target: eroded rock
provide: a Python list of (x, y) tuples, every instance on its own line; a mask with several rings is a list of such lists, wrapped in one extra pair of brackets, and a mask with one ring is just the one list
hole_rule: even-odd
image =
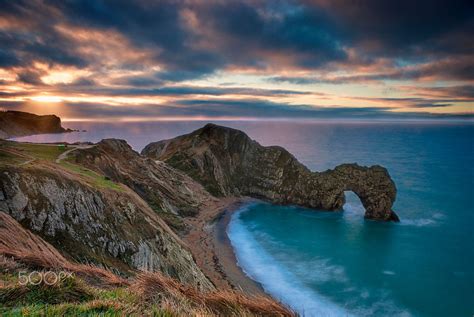
[(146, 201), (154, 210), (171, 214), (182, 217), (196, 215), (203, 204), (214, 198), (204, 189), (202, 185), (180, 171), (175, 169), (164, 163), (142, 156), (133, 150), (124, 140), (106, 139), (91, 148), (74, 151), (74, 162), (96, 171), (117, 182), (125, 184), (132, 189)]
[(200, 183), (212, 194), (218, 196), (229, 196), (242, 195), (260, 198), (279, 204), (293, 204), (323, 210), (340, 210), (344, 203), (344, 191), (350, 190), (358, 195), (366, 210), (365, 217), (369, 219), (392, 221), (398, 221), (398, 217), (391, 209), (396, 197), (396, 187), (387, 170), (380, 166), (365, 167), (354, 164), (345, 164), (324, 172), (313, 172), (297, 161), (295, 157), (281, 147), (275, 146), (265, 147), (250, 138), (241, 131), (208, 123), (206, 126), (191, 133), (172, 139), (152, 143), (145, 147), (142, 154), (151, 158), (163, 161), (187, 174)]
[(0, 188), (4, 188), (6, 200), (0, 201), (0, 209), (9, 214), (25, 227), (37, 234), (50, 243), (64, 254), (82, 263), (91, 263), (108, 268), (118, 273), (126, 275), (130, 274), (135, 270), (143, 270), (160, 271), (183, 282), (204, 289), (213, 289), (212, 285), (195, 263), (192, 255), (179, 239), (146, 203), (132, 191), (124, 186), (122, 190), (92, 187), (78, 177), (70, 174), (57, 166), (39, 165), (32, 167), (0, 167)]

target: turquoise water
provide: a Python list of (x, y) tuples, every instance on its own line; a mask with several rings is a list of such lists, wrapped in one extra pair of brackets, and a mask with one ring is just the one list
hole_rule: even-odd
[(474, 273), (473, 204), (474, 188), (473, 167), (474, 157), (473, 144), (474, 126), (429, 125), (357, 126), (326, 127), (324, 137), (317, 135), (321, 127), (303, 127), (300, 131), (305, 140), (292, 144), (293, 152), (312, 169), (321, 170), (345, 161), (363, 164), (382, 164), (388, 168), (398, 187), (398, 196), (394, 208), (402, 219), (400, 224), (363, 221), (364, 210), (354, 193), (348, 193), (344, 213), (315, 212), (311, 210), (295, 207), (274, 206), (263, 203), (247, 206), (233, 216), (228, 232), (241, 267), (254, 279), (260, 282), (268, 292), (307, 316), (472, 316), (474, 312)]
[[(283, 122), (219, 122), (245, 131), (253, 138), (265, 145), (282, 145), (312, 170), (324, 170), (346, 162), (355, 162), (365, 165), (380, 164), (387, 167), (398, 188), (398, 195), (394, 208), (402, 220), (398, 225), (363, 220), (363, 208), (355, 195), (349, 192), (344, 213), (317, 212), (295, 207), (272, 206), (264, 203), (248, 206), (233, 216), (228, 232), (241, 266), (253, 278), (261, 283), (268, 292), (308, 316), (472, 316), (474, 312), (474, 206), (474, 124), (447, 123), (347, 122), (326, 122), (305, 123)], [(108, 137), (124, 138), (138, 151), (150, 142), (176, 136), (203, 126), (205, 122), (152, 122), (146, 123), (67, 123), (66, 127), (89, 130), (83, 133), (35, 136), (21, 139), (32, 141), (96, 141)]]

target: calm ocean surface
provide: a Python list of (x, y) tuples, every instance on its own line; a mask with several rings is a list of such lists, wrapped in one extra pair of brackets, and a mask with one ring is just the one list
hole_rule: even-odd
[[(228, 231), (240, 265), (249, 276), (260, 282), (268, 292), (307, 316), (474, 316), (474, 123), (353, 123), (225, 122), (219, 124), (240, 128), (264, 145), (281, 145), (290, 151), (304, 164), (313, 170), (324, 170), (346, 162), (355, 162), (365, 165), (380, 164), (387, 167), (398, 188), (397, 200), (393, 208), (401, 218), (401, 224), (381, 223), (363, 220), (364, 210), (354, 193), (347, 193), (347, 202), (342, 213), (316, 212), (302, 208), (275, 206), (263, 203), (246, 206), (233, 215)], [(18, 139), (37, 142), (52, 141), (98, 141), (103, 138), (112, 137), (125, 139), (138, 151), (150, 142), (173, 137), (201, 127), (205, 122), (158, 122), (154, 123), (65, 123), (67, 127), (88, 131), (80, 133), (36, 136)]]

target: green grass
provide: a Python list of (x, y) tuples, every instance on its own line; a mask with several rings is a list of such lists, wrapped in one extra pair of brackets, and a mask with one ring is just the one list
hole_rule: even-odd
[[(91, 185), (118, 191), (123, 191), (122, 187), (118, 184), (91, 170), (72, 163), (66, 159), (64, 159), (59, 164), (64, 168), (71, 172), (81, 175), (87, 178), (91, 181)], [(14, 145), (24, 153), (39, 159), (55, 162), (59, 155), (60, 155), (69, 149), (55, 145), (51, 146), (47, 145), (31, 144), (19, 143)]]
[(44, 284), (23, 286), (16, 283), (0, 289), (0, 303), (5, 306), (15, 307), (16, 306), (27, 305), (32, 303), (39, 304), (58, 304), (66, 302), (81, 302), (93, 299), (93, 293), (91, 289), (85, 285), (82, 281), (75, 278), (67, 278), (52, 286)]
[(101, 288), (88, 285), (85, 281), (76, 276), (66, 278), (56, 285), (47, 285), (43, 283), (36, 285), (22, 286), (18, 284), (15, 273), (3, 273), (2, 277), (10, 281), (6, 287), (0, 287), (0, 316), (18, 317), (23, 316), (102, 316), (106, 317), (125, 316), (140, 316), (144, 315), (160, 317), (178, 317), (173, 311), (155, 304), (143, 306), (140, 298), (127, 287)]
[[(59, 155), (70, 149), (56, 145), (31, 144), (15, 142), (7, 142), (0, 145), (0, 166), (7, 165), (19, 165), (32, 159), (41, 160), (51, 162), (55, 162)], [(59, 165), (70, 172), (80, 175), (86, 178), (93, 187), (111, 189), (117, 191), (124, 191), (121, 185), (116, 183), (100, 174), (79, 165), (77, 165), (66, 159), (60, 161)], [(27, 158), (4, 151), (2, 151), (2, 148), (13, 150), (32, 158)]]
[(159, 215), (161, 219), (165, 221), (165, 223), (173, 229), (179, 232), (183, 232), (186, 230), (186, 226), (183, 220), (179, 217), (171, 213), (163, 211), (160, 207), (158, 207), (156, 203), (148, 201), (147, 201), (150, 207)]
[[(76, 277), (66, 279), (57, 285), (49, 286), (44, 284), (36, 285), (31, 285), (27, 287), (18, 285), (18, 283), (10, 283), (8, 287), (0, 288), (0, 316), (18, 317), (23, 316), (102, 316), (106, 317), (125, 316), (140, 316), (143, 314), (136, 310), (140, 299), (126, 287), (107, 288), (103, 289), (89, 286), (81, 279)], [(143, 307), (143, 309), (148, 310), (148, 315), (160, 317), (174, 317), (178, 315), (159, 307)], [(15, 280), (15, 274), (4, 274), (4, 277), (10, 280)]]
[[(120, 316), (124, 315), (123, 308), (126, 304), (133, 305), (135, 299), (133, 295), (124, 288), (119, 288), (108, 290), (97, 289), (86, 285), (84, 281), (75, 277), (65, 279), (56, 285), (47, 285), (43, 283), (39, 285), (22, 286), (14, 283), (9, 286), (0, 289), (0, 316), (62, 316), (66, 315), (71, 316)], [(13, 274), (11, 279), (14, 279)]]
[[(56, 145), (51, 145), (33, 144), (7, 141), (0, 143), (0, 165), (18, 165), (31, 160), (43, 160), (51, 162), (55, 161), (58, 156), (68, 149), (63, 147), (62, 148)], [(15, 152), (19, 154), (17, 155), (10, 152)]]
[(68, 149), (66, 148), (55, 145), (30, 144), (27, 143), (14, 143), (13, 147), (23, 153), (33, 157), (37, 159), (51, 161), (55, 161), (57, 157)]
[(135, 294), (130, 292), (128, 288), (122, 287), (118, 287), (112, 289), (100, 290), (96, 293), (96, 297), (99, 299), (104, 300), (118, 300), (123, 303), (126, 304), (131, 304), (136, 303), (138, 299), (136, 295)]
[[(142, 313), (131, 313), (127, 310), (127, 306), (120, 307), (118, 303), (103, 301), (92, 301), (79, 304), (65, 303), (67, 304), (51, 305), (35, 304), (9, 309), (4, 309), (0, 308), (0, 316), (9, 317), (38, 316), (45, 317), (68, 316), (94, 316), (107, 317), (130, 316), (142, 316)], [(155, 317), (178, 317), (179, 315), (174, 313), (171, 311), (157, 307), (153, 307), (148, 315)]]
[(62, 160), (59, 164), (64, 168), (69, 171), (83, 176), (91, 182), (91, 185), (96, 186), (101, 188), (105, 188), (114, 190), (119, 191), (124, 191), (120, 184), (118, 184), (109, 179), (104, 176), (82, 166), (74, 164), (66, 160)]
[(125, 315), (123, 309), (114, 307), (113, 303), (103, 302), (91, 302), (76, 304), (69, 303), (54, 305), (34, 304), (10, 309), (0, 310), (2, 316), (14, 317), (27, 316), (44, 316), (48, 317), (59, 316), (101, 316), (108, 317), (123, 316)]
[(8, 152), (4, 151), (0, 148), (0, 165), (15, 165), (20, 164), (26, 161), (28, 160), (26, 159)]

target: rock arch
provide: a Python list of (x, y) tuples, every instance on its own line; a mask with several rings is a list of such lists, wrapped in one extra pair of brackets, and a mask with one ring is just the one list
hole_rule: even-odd
[(399, 221), (398, 215), (391, 209), (396, 198), (396, 187), (387, 170), (383, 167), (377, 165), (369, 167), (361, 166), (357, 164), (342, 164), (331, 170), (315, 175), (321, 177), (326, 184), (336, 184), (333, 187), (339, 196), (335, 199), (335, 209), (341, 209), (345, 201), (344, 191), (350, 191), (357, 195), (365, 209), (365, 218), (370, 219), (390, 221)]
[(143, 155), (166, 162), (170, 165), (184, 172), (200, 183), (215, 196), (235, 196), (244, 195), (262, 199), (279, 204), (293, 204), (316, 209), (331, 210), (341, 210), (345, 200), (344, 191), (351, 190), (359, 197), (366, 210), (365, 218), (388, 221), (398, 221), (398, 217), (391, 209), (396, 196), (396, 187), (386, 169), (380, 166), (365, 167), (354, 164), (344, 164), (324, 172), (312, 172), (299, 162), (296, 158), (283, 148), (278, 146), (265, 147), (250, 138), (241, 131), (208, 123), (206, 126), (191, 133), (172, 139), (151, 143), (142, 151)]

